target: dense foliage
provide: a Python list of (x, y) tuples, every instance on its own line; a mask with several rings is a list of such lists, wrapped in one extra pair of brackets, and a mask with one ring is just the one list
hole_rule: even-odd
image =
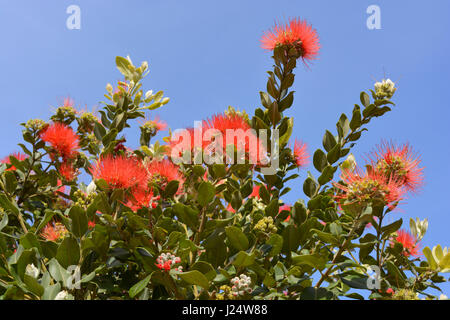
[[(308, 159), (306, 144), (291, 138), (294, 119), (287, 114), (296, 114), (298, 106), (294, 106), (294, 71), (299, 60), (306, 63), (317, 56), (319, 47), (317, 34), (305, 21), (292, 20), (286, 25), (277, 26), (263, 37), (263, 47), (273, 51), (273, 69), (269, 71), (266, 92), (260, 92), (261, 104), (252, 115), (231, 108), (202, 122), (201, 127), (225, 134), (226, 130), (254, 129), (258, 150), (262, 149), (278, 163), (274, 174), (266, 174), (262, 159), (250, 163), (256, 156), (248, 141), (241, 144), (235, 139), (226, 141), (234, 153), (244, 152), (246, 163), (207, 163), (195, 160), (198, 149), (182, 150), (179, 158), (170, 156), (176, 146), (175, 131), (161, 142), (151, 142), (157, 133), (167, 129), (167, 125), (156, 117), (146, 118), (146, 114), (168, 103), (162, 92), (143, 91), (141, 81), (148, 72), (147, 62), (137, 68), (129, 58), (117, 57), (116, 64), (124, 79), (114, 88), (108, 83), (105, 96), (108, 100), (97, 114), (76, 110), (70, 98), (65, 100), (48, 122), (36, 119), (23, 123), (23, 143), (19, 143), (22, 151), (5, 158), (0, 166), (0, 298), (5, 299), (341, 299), (345, 297), (359, 299), (437, 299), (430, 289), (447, 280), (441, 274), (450, 271), (450, 251), (440, 246), (420, 248), (420, 242), (428, 227), (427, 221), (410, 219), (409, 232), (401, 228), (404, 218), (387, 224), (404, 199), (420, 188), (423, 178), (419, 159), (410, 146), (384, 142), (370, 154), (366, 167), (357, 165), (351, 151), (367, 132), (370, 122), (378, 121), (392, 109), (395, 86), (391, 80), (378, 81), (372, 89), (361, 93), (350, 115), (342, 114), (336, 124), (336, 130), (325, 130), (323, 148), (316, 150), (310, 159), (317, 173), (303, 171)], [(128, 149), (123, 131), (136, 119), (140, 119), (140, 147), (135, 150)], [(291, 190), (287, 183), (304, 175), (303, 190)], [(298, 200), (292, 204), (284, 203), (282, 199), (290, 191)], [(208, 143), (202, 142), (199, 149), (206, 152)], [(198, 128), (189, 128), (186, 132), (193, 134)], [(181, 156), (194, 161), (180, 162)], [(378, 267), (379, 279), (372, 273)], [(364, 152), (371, 150), (358, 143)], [(395, 216), (407, 216), (407, 212), (401, 212)]]

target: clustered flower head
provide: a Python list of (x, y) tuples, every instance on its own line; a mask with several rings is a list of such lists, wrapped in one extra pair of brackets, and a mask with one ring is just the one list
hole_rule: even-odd
[(146, 165), (146, 167), (148, 174), (149, 182), (154, 185), (164, 188), (169, 182), (174, 180), (179, 181), (179, 187), (177, 193), (181, 193), (183, 188), (183, 184), (185, 180), (182, 173), (180, 172), (179, 167), (166, 158), (162, 160), (153, 160)]
[(167, 123), (159, 119), (159, 117), (154, 117), (156, 118), (152, 120), (150, 119), (146, 120), (143, 122), (141, 122), (141, 127), (140, 127), (142, 131), (151, 135), (152, 136), (156, 135), (157, 132), (166, 130), (167, 128)]
[(25, 128), (38, 132), (41, 131), (46, 128), (47, 124), (44, 120), (38, 119), (29, 119), (25, 124)]
[(378, 202), (393, 209), (398, 201), (402, 200), (405, 191), (397, 180), (393, 178), (388, 178), (383, 174), (377, 171), (371, 170), (367, 170), (363, 173), (358, 167), (355, 171), (345, 170), (342, 173), (341, 178), (345, 184), (334, 183), (334, 186), (344, 192), (338, 194), (336, 198), (340, 200), (345, 204), (359, 203), (360, 204), (366, 204), (372, 201)]
[[(155, 265), (160, 269), (166, 271), (170, 271), (174, 265), (178, 264), (181, 262), (181, 258), (174, 255), (170, 253), (162, 253), (156, 260), (157, 264)], [(179, 266), (174, 269), (175, 270), (181, 272), (183, 268), (181, 267), (183, 266)]]
[(127, 198), (127, 202), (123, 204), (132, 210), (132, 211), (136, 212), (140, 209), (147, 207), (156, 208), (158, 202), (157, 202), (160, 198), (160, 196), (154, 196), (152, 189), (145, 189), (137, 187), (132, 189), (129, 196)]
[(63, 105), (57, 108), (54, 115), (50, 118), (53, 120), (59, 122), (65, 122), (70, 123), (75, 120), (77, 112), (75, 108), (73, 107), (74, 105), (74, 101), (69, 97), (65, 98), (64, 97)]
[(64, 161), (72, 159), (76, 156), (79, 145), (79, 139), (78, 137), (71, 127), (59, 122), (55, 122), (47, 127), (40, 135), (41, 139), (49, 144), (53, 148), (51, 155), (53, 158), (62, 157)]
[(252, 293), (251, 284), (251, 278), (245, 274), (241, 274), (239, 277), (235, 277), (231, 279), (231, 283), (232, 285), (231, 290), (231, 294), (236, 297), (241, 296)]
[(87, 133), (91, 133), (94, 129), (95, 123), (99, 122), (99, 119), (91, 112), (89, 112), (85, 110), (76, 113), (79, 113), (79, 118), (77, 119), (78, 123), (78, 130), (81, 132)]
[(86, 193), (79, 189), (73, 193), (74, 203), (76, 205), (82, 208), (87, 209), (88, 206), (94, 201), (96, 194), (93, 192), (86, 192)]
[(56, 241), (65, 237), (68, 233), (68, 231), (64, 225), (60, 222), (55, 222), (51, 223), (48, 223), (42, 230), (40, 234), (42, 237), (48, 241)]
[(413, 237), (410, 233), (404, 230), (400, 230), (398, 231), (397, 232), (397, 236), (393, 237), (392, 241), (391, 239), (391, 244), (392, 248), (394, 246), (396, 242), (402, 244), (403, 248), (403, 252), (402, 253), (405, 257), (414, 256), (418, 256), (419, 254), (418, 250), (419, 246), (417, 238)]
[(376, 82), (374, 86), (375, 88), (375, 93), (377, 97), (377, 98), (382, 99), (386, 98), (389, 99), (393, 96), (396, 90), (395, 85), (396, 84), (389, 79), (384, 79), (380, 82)]
[(276, 233), (277, 231), (277, 229), (274, 223), (274, 222), (273, 218), (269, 216), (270, 217), (264, 217), (257, 222), (254, 227), (254, 230), (258, 232), (267, 233), (265, 234)]
[(314, 29), (305, 21), (298, 18), (290, 19), (287, 24), (275, 24), (272, 30), (265, 32), (261, 40), (262, 46), (265, 49), (272, 50), (281, 45), (296, 49), (298, 57), (301, 57), (305, 63), (317, 58), (320, 47), (318, 35), (315, 29)]
[(298, 168), (304, 167), (304, 166), (308, 164), (309, 156), (307, 152), (307, 145), (301, 141), (295, 140), (293, 152), (295, 162)]
[(373, 169), (382, 173), (389, 178), (395, 179), (409, 191), (411, 192), (415, 192), (423, 185), (423, 168), (419, 167), (420, 163), (420, 160), (417, 154), (415, 154), (409, 144), (404, 144), (399, 146), (383, 141), (380, 146), (379, 144), (376, 150), (371, 153), (370, 158)]
[(147, 172), (142, 163), (133, 157), (106, 155), (108, 156), (101, 157), (91, 169), (91, 173), (96, 180), (101, 179), (105, 180), (108, 184), (109, 188), (114, 189), (118, 189), (122, 188), (125, 189), (139, 186), (144, 188), (147, 184)]
[[(201, 126), (194, 128), (189, 128), (185, 130), (188, 138), (183, 135), (177, 140), (170, 141), (169, 147), (173, 156), (179, 157), (186, 151), (196, 154), (198, 151), (202, 151), (206, 156), (217, 157), (223, 157), (223, 163), (229, 163), (231, 158), (235, 161), (248, 162), (258, 165), (267, 160), (267, 152), (263, 141), (257, 136), (255, 131), (251, 127), (248, 121), (248, 117), (245, 113), (231, 112), (229, 111), (224, 113), (215, 115), (207, 119), (202, 121)], [(182, 147), (181, 153), (177, 155), (173, 150)], [(201, 141), (195, 141), (197, 135)], [(235, 153), (238, 153), (238, 159), (235, 159)]]

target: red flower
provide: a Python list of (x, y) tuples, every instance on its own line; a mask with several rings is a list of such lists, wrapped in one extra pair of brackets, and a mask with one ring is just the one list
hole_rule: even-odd
[(63, 176), (65, 180), (70, 181), (72, 181), (76, 176), (78, 172), (78, 171), (74, 169), (73, 165), (68, 161), (64, 161), (60, 166), (59, 169), (59, 173)]
[(111, 156), (104, 156), (91, 168), (91, 173), (95, 179), (102, 179), (106, 181), (111, 189), (128, 188), (139, 186), (145, 188), (147, 185), (147, 172), (142, 163), (134, 158), (122, 156), (113, 157)]
[(398, 180), (408, 191), (415, 192), (423, 185), (423, 168), (419, 167), (420, 163), (420, 158), (412, 149), (409, 144), (404, 144), (399, 146), (383, 141), (382, 144), (377, 146), (377, 150), (372, 152), (370, 155), (371, 162), (374, 169), (383, 172), (387, 177), (391, 177)]
[[(203, 132), (210, 129), (219, 131), (222, 136), (223, 142), (223, 154), (225, 155), (227, 151), (227, 145), (233, 145), (237, 151), (244, 151), (249, 157), (252, 163), (258, 163), (262, 160), (260, 156), (265, 154), (265, 149), (262, 143), (245, 119), (245, 118), (237, 114), (228, 115), (224, 114), (213, 115), (212, 119), (203, 120), (202, 127)], [(204, 148), (210, 144), (209, 141), (204, 141)]]
[(40, 234), (42, 237), (48, 241), (55, 241), (65, 236), (68, 232), (68, 231), (62, 223), (58, 222), (54, 223), (48, 223), (42, 230)]
[(297, 167), (303, 167), (308, 164), (309, 155), (306, 150), (307, 146), (306, 144), (300, 141), (295, 140), (293, 154), (294, 152), (294, 156)]
[(94, 228), (96, 224), (94, 220), (88, 222), (88, 227), (89, 229), (93, 229)]
[[(397, 236), (393, 239), (394, 241), (402, 244), (404, 249), (403, 253), (402, 254), (407, 257), (410, 256), (418, 256), (419, 254), (418, 250), (419, 248), (417, 241), (411, 234), (404, 230), (401, 230), (397, 231)], [(395, 242), (391, 242), (391, 247), (393, 247)]]
[(335, 183), (332, 184), (336, 187), (344, 192), (339, 194), (335, 198), (345, 201), (348, 204), (357, 202), (358, 203), (364, 203), (372, 201), (379, 201), (391, 209), (395, 208), (395, 203), (403, 199), (404, 191), (400, 183), (396, 180), (379, 173), (378, 171), (370, 170), (363, 173), (357, 168), (354, 171), (346, 170), (342, 172), (341, 178), (345, 184)]
[(164, 159), (160, 161), (155, 160), (151, 162), (147, 165), (147, 170), (149, 175), (149, 179), (151, 183), (164, 187), (168, 184), (167, 183), (174, 180), (179, 181), (179, 187), (177, 193), (181, 193), (185, 179), (179, 169), (179, 167), (167, 159)]
[(158, 197), (154, 197), (152, 190), (147, 190), (137, 187), (139, 188), (136, 188), (132, 189), (131, 194), (127, 199), (127, 203), (123, 204), (128, 207), (133, 211), (136, 212), (140, 209), (146, 207), (150, 207), (155, 208), (157, 204), (155, 201), (159, 199), (159, 195)]
[(71, 127), (61, 123), (55, 122), (46, 128), (41, 134), (41, 139), (46, 142), (49, 143), (54, 150), (57, 156), (60, 156), (64, 159), (71, 159), (76, 155), (76, 151), (79, 147), (79, 139), (78, 137)]
[[(15, 157), (17, 160), (22, 161), (29, 157), (28, 156), (22, 153), (18, 152), (15, 152), (10, 155), (6, 157), (1, 160), (1, 163), (10, 164), (11, 164), (10, 157), (11, 156)], [(10, 168), (6, 169), (6, 171), (12, 171), (16, 170), (16, 169), (14, 165), (11, 165)]]
[(262, 46), (265, 49), (272, 50), (279, 45), (285, 45), (294, 46), (300, 49), (300, 53), (303, 61), (316, 59), (320, 48), (319, 39), (316, 31), (304, 21), (298, 18), (290, 19), (288, 23), (280, 25), (275, 24), (272, 30), (265, 32), (261, 40)]

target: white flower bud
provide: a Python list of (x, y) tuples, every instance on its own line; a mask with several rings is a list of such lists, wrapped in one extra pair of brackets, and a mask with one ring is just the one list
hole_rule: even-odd
[(96, 185), (94, 181), (91, 181), (87, 187), (86, 190), (88, 194), (90, 194), (96, 191), (97, 186)]
[(54, 300), (65, 300), (68, 294), (67, 291), (63, 290), (64, 291), (60, 291), (56, 296)]
[(34, 266), (34, 264), (30, 264), (26, 266), (26, 268), (25, 273), (29, 276), (34, 277), (32, 278), (36, 278), (38, 277), (40, 273), (39, 269)]

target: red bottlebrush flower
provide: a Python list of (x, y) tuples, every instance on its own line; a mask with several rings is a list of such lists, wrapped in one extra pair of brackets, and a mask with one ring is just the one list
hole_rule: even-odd
[[(248, 156), (251, 163), (259, 164), (266, 153), (265, 147), (262, 142), (257, 136), (255, 131), (251, 127), (243, 116), (236, 114), (227, 115), (225, 114), (217, 114), (211, 118), (203, 121), (202, 126), (203, 134), (208, 130), (217, 130), (222, 136), (223, 155), (227, 155), (227, 145), (234, 145), (236, 150), (245, 152)], [(203, 148), (207, 148), (210, 143), (209, 141), (203, 141)]]
[(89, 229), (93, 229), (94, 228), (96, 224), (94, 220), (88, 222), (88, 227)]
[(142, 163), (134, 158), (122, 156), (113, 157), (111, 156), (104, 156), (91, 168), (91, 173), (95, 179), (102, 179), (106, 181), (111, 189), (117, 189), (122, 188), (126, 189), (138, 186), (146, 188), (148, 175), (146, 170)]
[(345, 201), (345, 204), (358, 203), (366, 203), (372, 201), (377, 201), (382, 203), (392, 209), (394, 209), (396, 202), (397, 202), (403, 199), (404, 191), (400, 183), (396, 180), (385, 176), (377, 171), (370, 170), (363, 173), (357, 168), (353, 171), (346, 170), (342, 172), (341, 178), (345, 185), (338, 183), (332, 183), (335, 187), (343, 191), (343, 192), (335, 196), (337, 199)]
[(68, 181), (70, 181), (74, 180), (78, 172), (78, 170), (75, 170), (75, 169), (71, 163), (67, 161), (65, 161), (60, 165), (59, 170), (59, 172), (64, 179)]
[(401, 243), (403, 246), (404, 250), (402, 253), (405, 257), (412, 256), (418, 256), (419, 254), (418, 250), (419, 248), (417, 241), (411, 234), (404, 230), (401, 230), (397, 231), (397, 236), (392, 239), (394, 240), (390, 243), (392, 248), (396, 242)]
[(149, 180), (154, 184), (165, 187), (168, 182), (175, 180), (179, 181), (179, 187), (177, 193), (181, 193), (185, 179), (179, 169), (179, 167), (167, 159), (162, 159), (164, 160), (158, 161), (154, 160), (147, 165), (147, 169), (149, 176)]
[[(18, 152), (15, 152), (10, 155), (6, 157), (1, 160), (1, 163), (10, 164), (11, 164), (10, 157), (11, 156), (15, 157), (17, 160), (22, 161), (29, 157), (28, 156), (22, 153)], [(11, 167), (5, 170), (8, 171), (12, 171), (16, 170), (15, 166), (11, 165)]]
[(157, 197), (154, 197), (152, 190), (146, 190), (138, 187), (131, 190), (131, 193), (129, 197), (127, 197), (127, 201), (124, 205), (128, 207), (134, 212), (136, 212), (140, 209), (146, 207), (152, 207), (152, 208), (156, 207), (157, 203), (156, 204)]
[(304, 143), (300, 141), (295, 140), (293, 152), (294, 153), (294, 157), (297, 167), (301, 168), (302, 167), (306, 166), (308, 164), (309, 156), (309, 155), (306, 150), (308, 146)]
[(416, 192), (423, 185), (423, 168), (419, 167), (420, 163), (420, 157), (414, 152), (409, 144), (405, 144), (398, 146), (384, 141), (376, 147), (378, 148), (370, 154), (370, 158), (373, 169), (381, 172), (387, 176), (396, 179), (410, 192)]
[(54, 223), (48, 223), (42, 230), (40, 234), (42, 237), (48, 241), (55, 241), (65, 236), (68, 232), (68, 231), (62, 223), (58, 222)]
[(288, 23), (279, 25), (276, 23), (272, 30), (265, 32), (261, 40), (262, 46), (265, 49), (270, 50), (274, 50), (277, 45), (287, 45), (294, 46), (300, 50), (300, 55), (305, 63), (316, 58), (320, 48), (319, 39), (316, 30), (305, 21), (298, 18), (290, 19)]
[(55, 122), (46, 128), (40, 135), (42, 140), (50, 144), (50, 145), (55, 151), (57, 156), (60, 156), (64, 159), (70, 159), (74, 157), (79, 147), (79, 139), (78, 137), (71, 127), (61, 123)]

